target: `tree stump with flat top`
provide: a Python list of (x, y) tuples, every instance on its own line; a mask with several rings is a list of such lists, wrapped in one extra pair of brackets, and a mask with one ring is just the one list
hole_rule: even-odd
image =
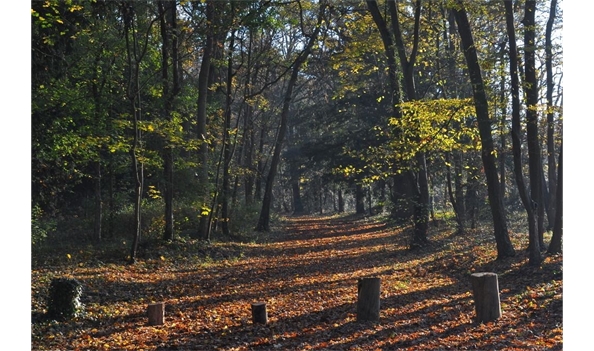
[(148, 305), (147, 311), (148, 319), (148, 324), (152, 326), (159, 325), (163, 325), (164, 323), (164, 314), (165, 306), (163, 302), (159, 302), (161, 303), (157, 303)]
[(380, 285), (381, 279), (376, 277), (371, 278), (362, 278), (358, 280), (358, 290), (357, 313), (357, 321), (379, 321), (380, 317)]
[(479, 323), (483, 323), (495, 320), (501, 317), (501, 312), (498, 281), (497, 274), (488, 272), (470, 274), (475, 304), (476, 320)]
[(251, 305), (252, 315), (252, 320), (254, 324), (267, 324), (268, 320), (267, 310), (266, 307), (266, 303), (262, 302), (256, 302)]

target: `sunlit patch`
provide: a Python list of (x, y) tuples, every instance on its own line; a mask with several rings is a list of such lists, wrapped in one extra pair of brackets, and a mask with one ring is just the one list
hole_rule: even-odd
[[(267, 243), (231, 244), (212, 244), (201, 258), (193, 258), (186, 252), (193, 242), (143, 260), (132, 266), (110, 263), (79, 266), (74, 254), (71, 263), (32, 270), (32, 312), (40, 314), (44, 312), (47, 286), (52, 277), (66, 275), (76, 278), (84, 284), (83, 302), (86, 314), (70, 323), (40, 321), (33, 324), (32, 349), (156, 350), (163, 349), (238, 350), (264, 349), (317, 350), (357, 350), (516, 349), (562, 349), (562, 255), (546, 257), (540, 269), (528, 268), (526, 255), (522, 253), (504, 262), (495, 261), (496, 249), (490, 230), (480, 228), (463, 236), (454, 236), (452, 229), (430, 229), (431, 246), (420, 253), (406, 249), (410, 233), (403, 228), (391, 227), (378, 220), (349, 220), (339, 217), (304, 217), (288, 219), (286, 232), (275, 232), (276, 239)], [(489, 270), (498, 272), (503, 315), (499, 320), (485, 324), (474, 324), (474, 306), (468, 278), (470, 272)], [(369, 276), (381, 277), (380, 323), (356, 323), (357, 279)], [(165, 302), (165, 325), (148, 326), (146, 316), (147, 304)], [(250, 303), (261, 301), (267, 304), (269, 324), (256, 326), (251, 320)], [(228, 255), (240, 251), (241, 255)]]

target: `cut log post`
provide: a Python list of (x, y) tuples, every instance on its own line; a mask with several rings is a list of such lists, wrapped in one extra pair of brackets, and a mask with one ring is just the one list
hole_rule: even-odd
[(252, 320), (254, 324), (260, 323), (261, 324), (267, 324), (268, 320), (267, 310), (266, 307), (266, 303), (262, 302), (256, 302), (251, 305), (252, 316)]
[(77, 279), (63, 278), (56, 278), (51, 281), (49, 292), (48, 305), (48, 316), (53, 319), (61, 321), (65, 321), (73, 318), (77, 316), (82, 312), (83, 306), (80, 300), (83, 288), (81, 283)]
[(163, 325), (164, 323), (164, 316), (165, 306), (163, 302), (159, 302), (161, 303), (157, 303), (148, 305), (147, 311), (148, 319), (148, 324), (152, 326), (159, 325)]
[(357, 321), (379, 321), (380, 317), (380, 285), (381, 279), (376, 277), (371, 278), (362, 278), (358, 280), (358, 290), (357, 313)]
[(501, 317), (500, 297), (499, 295), (498, 278), (496, 273), (483, 272), (471, 274), (471, 279), (474, 299), (475, 303), (476, 319), (477, 323), (483, 323), (495, 320)]

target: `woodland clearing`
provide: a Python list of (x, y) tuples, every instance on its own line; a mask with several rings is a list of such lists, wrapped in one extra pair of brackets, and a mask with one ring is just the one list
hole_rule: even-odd
[[(330, 216), (304, 217), (287, 217), (271, 233), (247, 243), (217, 242), (213, 243), (185, 240), (146, 246), (135, 265), (127, 265), (105, 253), (84, 249), (77, 252), (54, 250), (52, 255), (34, 257), (31, 274), (32, 350), (451, 350), (563, 350), (562, 295), (563, 290), (562, 255), (547, 256), (539, 269), (527, 265), (527, 234), (509, 233), (518, 252), (515, 258), (496, 261), (495, 242), (489, 230), (477, 229), (460, 236), (443, 223), (430, 229), (430, 246), (413, 251), (408, 250), (409, 228), (393, 226), (380, 217)], [(73, 277), (83, 284), (83, 313), (71, 321), (61, 322), (44, 319), (49, 282), (56, 277)], [(473, 322), (474, 308), (469, 277), (471, 273), (487, 271), (498, 273), (503, 317), (493, 322), (480, 324)], [(372, 276), (381, 278), (381, 311), (379, 323), (356, 321), (357, 279)], [(146, 314), (147, 304), (165, 302), (165, 324), (160, 326), (148, 326)], [(250, 305), (256, 301), (266, 302), (270, 321), (266, 325), (252, 324)]]

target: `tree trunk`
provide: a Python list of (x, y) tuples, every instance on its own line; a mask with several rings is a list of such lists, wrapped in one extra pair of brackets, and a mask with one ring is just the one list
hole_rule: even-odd
[[(504, 0), (507, 30), (509, 41), (509, 55), (512, 101), (512, 126), (511, 133), (514, 170), (514, 174), (519, 194), (527, 214), (528, 221), (529, 237), (533, 238), (537, 237), (537, 225), (535, 211), (532, 201), (530, 200), (524, 180), (523, 171), (523, 165), (521, 151), (521, 135), (519, 85), (516, 41), (512, 3)], [(531, 246), (530, 255), (530, 259), (533, 264), (540, 264), (540, 250), (536, 247)]]
[[(221, 228), (224, 235), (229, 236), (230, 232), (228, 223), (229, 221), (229, 213), (230, 169), (230, 165), (232, 156), (231, 147), (231, 114), (232, 92), (233, 71), (232, 69), (234, 45), (235, 37), (235, 31), (232, 30), (229, 42), (228, 63), (227, 74), (226, 102), (224, 133), (224, 146), (223, 174), (222, 189), (222, 200), (221, 215), (222, 219)], [(231, 1), (231, 11), (234, 12), (234, 3)]]
[(339, 213), (343, 213), (344, 211), (344, 201), (343, 197), (342, 190), (340, 187), (338, 190), (338, 211)]
[(94, 231), (94, 237), (97, 242), (100, 242), (102, 239), (102, 220), (103, 206), (101, 186), (101, 180), (102, 176), (101, 171), (101, 165), (100, 161), (96, 161), (95, 164), (94, 190), (95, 194), (95, 208)]
[[(409, 57), (407, 58), (406, 49), (400, 25), (396, 0), (389, 0), (388, 3), (391, 20), (392, 29), (399, 58), (400, 68), (403, 73), (406, 101), (417, 101), (417, 94), (414, 77), (414, 69), (418, 51), (421, 14), (421, 0), (416, 0), (414, 7), (414, 25), (412, 42), (412, 46)], [(426, 245), (429, 241), (427, 235), (428, 228), (430, 203), (428, 178), (425, 153), (419, 150), (414, 157), (414, 161), (416, 164), (416, 171), (409, 173), (409, 178), (412, 182), (411, 187), (414, 195), (413, 206), (413, 217), (414, 227), (411, 248)], [(417, 137), (416, 142), (420, 142)]]
[(465, 225), (463, 219), (464, 214), (460, 210), (459, 204), (459, 200), (455, 197), (452, 188), (450, 158), (450, 152), (445, 152), (446, 172), (446, 182), (447, 190), (449, 197), (451, 203), (455, 214), (457, 226), (456, 234), (459, 235), (464, 234), (465, 230)]
[(558, 169), (558, 173), (557, 178), (558, 182), (556, 198), (557, 203), (556, 206), (556, 213), (555, 224), (553, 230), (553, 235), (547, 252), (553, 254), (560, 253), (562, 250), (563, 218), (563, 179), (562, 175), (563, 171), (562, 160), (562, 144), (559, 152)]
[[(177, 16), (176, 3), (171, 1), (159, 1), (158, 5), (159, 11), (162, 42), (161, 48), (162, 56), (161, 66), (162, 72), (163, 98), (164, 98), (163, 113), (165, 118), (171, 122), (172, 120), (173, 106), (175, 97), (180, 91), (178, 68), (177, 34), (176, 23)], [(168, 136), (164, 136), (163, 141), (163, 150), (165, 189), (164, 193), (165, 211), (165, 223), (163, 240), (172, 240), (174, 236), (173, 199), (173, 150), (169, 144)], [(169, 58), (171, 55), (172, 79), (172, 89), (170, 89), (169, 72)]]
[(479, 195), (479, 188), (481, 187), (480, 180), (482, 176), (480, 169), (480, 164), (483, 160), (479, 161), (475, 159), (469, 159), (469, 169), (466, 178), (466, 192), (465, 196), (466, 212), (465, 211), (466, 218), (470, 220), (470, 229), (476, 229), (478, 220), (479, 204), (480, 206)]
[(298, 179), (293, 179), (291, 184), (292, 188), (293, 200), (293, 214), (296, 215), (300, 215), (304, 213), (304, 209), (303, 204), (301, 199), (299, 181)]
[(508, 148), (507, 147), (506, 131), (507, 121), (507, 106), (508, 106), (506, 86), (506, 76), (504, 72), (505, 64), (504, 65), (505, 49), (505, 41), (503, 41), (500, 46), (500, 62), (501, 66), (500, 87), (500, 93), (499, 102), (501, 106), (500, 111), (501, 116), (499, 125), (500, 133), (499, 167), (500, 171), (500, 187), (501, 199), (505, 204), (506, 186), (506, 156)]
[(133, 139), (130, 151), (132, 171), (132, 176), (134, 180), (134, 192), (135, 196), (134, 213), (134, 228), (133, 237), (129, 260), (130, 264), (135, 262), (139, 243), (141, 239), (141, 215), (142, 193), (144, 180), (143, 165), (140, 156), (142, 152), (141, 147), (142, 133), (138, 126), (142, 116), (142, 110), (140, 84), (140, 64), (147, 48), (141, 49), (138, 44), (137, 31), (135, 24), (134, 11), (131, 4), (123, 6), (123, 15), (125, 26), (126, 53), (128, 69), (128, 74), (126, 94), (130, 105), (131, 113), (133, 117), (132, 124)]
[[(401, 112), (400, 105), (402, 98), (400, 83), (398, 77), (398, 67), (396, 59), (395, 46), (395, 41), (381, 12), (376, 1), (370, 0), (366, 1), (368, 9), (380, 33), (387, 61), (391, 96), (392, 116), (397, 119), (401, 119)], [(413, 196), (410, 187), (411, 181), (410, 176), (410, 172), (400, 172), (396, 165), (393, 165), (394, 171), (393, 179), (394, 185), (391, 196), (394, 206), (392, 212), (393, 219), (400, 223), (404, 223), (409, 220), (410, 216), (415, 214), (410, 205), (414, 205), (411, 200)], [(398, 130), (395, 134), (398, 135)]]
[(498, 259), (514, 256), (515, 252), (511, 243), (507, 229), (506, 216), (499, 188), (500, 184), (498, 177), (494, 145), (491, 133), (491, 124), (489, 113), (488, 104), (477, 54), (469, 22), (462, 2), (458, 1), (459, 8), (454, 10), (456, 20), (458, 27), (473, 89), (474, 101), (478, 122), (481, 141), (481, 154), (485, 173), (487, 180), (488, 195), (489, 199), (494, 227), (494, 233), (497, 244)]
[[(197, 180), (199, 184), (198, 196), (200, 204), (199, 213), (199, 222), (196, 237), (206, 240), (210, 240), (210, 233), (208, 224), (209, 212), (209, 188), (208, 165), (208, 144), (206, 138), (206, 125), (207, 121), (206, 110), (210, 70), (215, 34), (210, 25), (206, 37), (206, 41), (203, 53), (202, 61), (198, 79), (197, 121), (197, 130), (198, 138), (201, 142), (198, 148), (198, 153), (199, 157), (198, 161)], [(207, 1), (206, 6), (206, 16), (208, 22), (214, 23), (215, 17), (214, 1)]]
[(416, 156), (417, 162), (420, 168), (417, 172), (418, 178), (412, 186), (413, 189), (417, 189), (416, 199), (414, 209), (414, 225), (413, 236), (411, 245), (411, 249), (427, 245), (429, 242), (427, 235), (429, 219), (429, 194), (425, 155), (423, 152), (418, 152)]
[(555, 149), (555, 139), (553, 93), (554, 87), (552, 60), (553, 56), (552, 51), (552, 34), (553, 26), (556, 16), (557, 0), (551, 0), (550, 11), (549, 18), (547, 22), (545, 36), (545, 55), (546, 77), (547, 124), (547, 157), (548, 163), (549, 195), (548, 218), (549, 228), (554, 228), (556, 219), (556, 199), (558, 179), (556, 174)]
[(318, 22), (313, 33), (310, 37), (307, 45), (304, 49), (298, 56), (293, 64), (292, 72), (286, 90), (281, 113), (281, 118), (272, 158), (270, 168), (266, 182), (264, 195), (262, 203), (262, 207), (257, 225), (255, 229), (258, 231), (270, 231), (270, 211), (272, 203), (272, 190), (278, 167), (282, 147), (288, 124), (288, 115), (294, 87), (296, 84), (300, 68), (306, 62), (308, 57), (311, 52), (320, 31), (322, 19), (322, 15), (325, 10), (326, 2), (320, 2), (319, 7)]
[(525, 74), (526, 116), (526, 128), (530, 185), (530, 194), (533, 208), (534, 208), (537, 225), (536, 233), (530, 232), (529, 240), (530, 264), (536, 266), (540, 265), (542, 259), (540, 256), (540, 238), (543, 228), (543, 217), (538, 215), (541, 214), (544, 205), (542, 201), (542, 191), (541, 174), (542, 170), (540, 144), (538, 136), (538, 114), (537, 110), (538, 98), (538, 81), (536, 75), (535, 50), (536, 52), (535, 22), (536, 0), (527, 0), (525, 4), (524, 29)]
[(363, 187), (360, 183), (357, 183), (355, 187), (355, 200), (356, 214), (365, 214), (364, 194)]

